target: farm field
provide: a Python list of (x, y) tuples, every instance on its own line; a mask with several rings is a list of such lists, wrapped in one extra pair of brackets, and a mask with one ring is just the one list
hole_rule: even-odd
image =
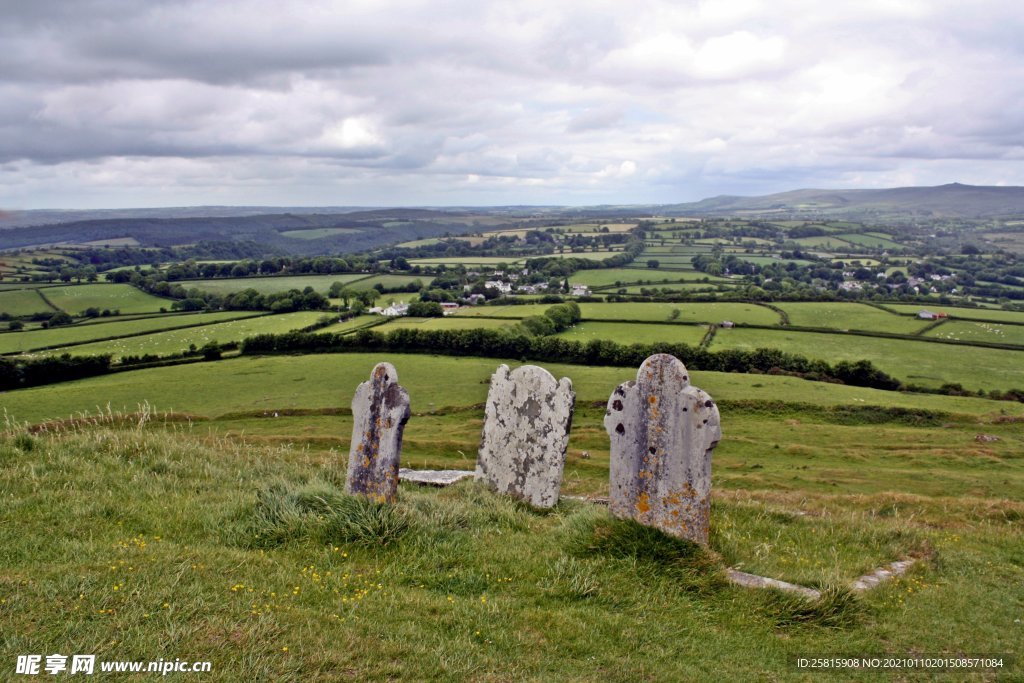
[(835, 236), (848, 242), (865, 247), (876, 249), (880, 248), (892, 250), (903, 250), (904, 246), (879, 234), (868, 234), (840, 234)]
[(400, 275), (384, 274), (352, 282), (349, 288), (355, 291), (362, 291), (372, 289), (378, 284), (386, 288), (393, 288), (404, 287), (417, 282), (424, 287), (432, 283), (433, 277), (429, 275)]
[[(652, 322), (669, 321), (675, 310), (680, 312), (674, 320), (680, 322), (710, 323), (731, 320), (736, 323), (764, 325), (778, 325), (781, 321), (780, 317), (774, 310), (754, 304), (736, 303), (707, 303), (630, 302), (626, 303), (579, 303), (582, 318), (592, 320), (620, 320), (640, 322)], [(551, 304), (528, 304), (508, 306), (482, 306), (460, 309), (458, 315), (471, 316), (475, 315), (516, 318), (542, 314)]]
[(979, 342), (1024, 345), (1024, 325), (1014, 325), (980, 322), (950, 320), (927, 332), (924, 336), (945, 339), (973, 342)]
[(117, 318), (101, 318), (81, 324), (28, 331), (0, 333), (0, 353), (5, 354), (24, 352), (47, 347), (54, 347), (118, 336), (131, 335), (175, 328), (181, 328), (253, 317), (260, 313), (245, 311), (181, 314), (152, 317), (135, 320), (121, 320)]
[(865, 304), (855, 303), (823, 302), (779, 302), (774, 305), (787, 313), (792, 326), (830, 328), (840, 330), (863, 330), (907, 334), (913, 334), (929, 325), (931, 321), (893, 314)]
[(728, 282), (728, 280), (709, 276), (705, 273), (694, 271), (687, 272), (675, 271), (661, 271), (656, 269), (630, 268), (615, 268), (613, 269), (598, 269), (578, 271), (568, 278), (571, 284), (582, 284), (594, 287), (614, 286), (616, 282), (628, 283), (645, 282), (660, 284), (664, 281), (668, 283), (676, 283), (682, 281), (701, 281), (705, 278), (712, 282)]
[(482, 318), (448, 316), (441, 318), (423, 318), (401, 317), (393, 319), (381, 327), (374, 329), (378, 332), (387, 333), (396, 329), (408, 328), (417, 329), (443, 330), (482, 329), (492, 329), (511, 326), (516, 323), (512, 320), (502, 320), (490, 318)]
[(409, 263), (413, 265), (468, 265), (495, 266), (502, 263), (509, 264), (516, 264), (525, 261), (527, 257), (477, 257), (467, 256), (465, 257), (449, 257), (409, 259)]
[(341, 321), (315, 331), (319, 333), (344, 333), (359, 329), (372, 323), (381, 321), (381, 317), (376, 315), (360, 315), (345, 321)]
[(713, 282), (709, 283), (695, 282), (687, 282), (685, 283), (656, 283), (648, 285), (634, 285), (605, 291), (597, 292), (599, 294), (617, 293), (619, 289), (625, 289), (625, 293), (641, 295), (644, 294), (644, 290), (649, 290), (654, 289), (660, 291), (667, 290), (673, 292), (712, 292), (719, 291), (719, 287), (732, 287), (728, 282)]
[(365, 273), (355, 273), (353, 274), (338, 274), (295, 276), (277, 276), (191, 280), (184, 280), (177, 282), (186, 289), (196, 288), (202, 291), (222, 295), (230, 294), (248, 289), (254, 289), (261, 294), (270, 294), (295, 289), (302, 290), (308, 286), (325, 295), (334, 282), (350, 283), (371, 277)]
[(0, 291), (0, 313), (5, 313), (13, 317), (29, 316), (35, 313), (44, 312), (54, 312), (53, 308), (41, 297), (36, 289)]
[(127, 284), (84, 284), (44, 288), (43, 295), (55, 306), (73, 316), (77, 316), (89, 308), (117, 310), (122, 314), (145, 313), (158, 312), (162, 309), (170, 310), (173, 301), (151, 295)]
[[(432, 397), (437, 408), (477, 405), (486, 400), (487, 380), (501, 362), (517, 367), (522, 361), (412, 354), (343, 353), (294, 356), (239, 357), (213, 362), (135, 370), (60, 384), (6, 392), (4, 404), (13, 420), (34, 422), (65, 417), (109, 403), (113, 410), (134, 411), (145, 401), (159, 411), (177, 411), (215, 419), (238, 413), (262, 414), (263, 410), (321, 409), (348, 407), (356, 386), (367, 378), (375, 363), (387, 360), (396, 366), (401, 382), (410, 392), (414, 413), (427, 410), (426, 397)], [(727, 405), (731, 401), (759, 401), (779, 406), (773, 415), (781, 424), (787, 403), (823, 407), (876, 406), (937, 411), (969, 416), (1024, 415), (1024, 404), (973, 398), (894, 392), (802, 380), (794, 377), (712, 372), (692, 370), (692, 383), (709, 392), (718, 403)], [(635, 377), (636, 368), (582, 366), (532, 361), (559, 377), (571, 377), (578, 404), (607, 401), (612, 388)], [(218, 387), (218, 391), (194, 391), (201, 386)], [(439, 378), (444, 378), (444, 393), (438, 394)], [(925, 443), (919, 445), (927, 450), (934, 445)]]
[(878, 368), (904, 382), (934, 387), (947, 383), (959, 383), (971, 390), (1007, 389), (1024, 387), (1024, 351), (993, 349), (956, 345), (943, 345), (925, 341), (876, 338), (856, 335), (776, 330), (734, 328), (719, 330), (710, 347), (712, 351), (735, 348), (740, 349), (773, 348), (833, 363), (839, 360), (869, 360)]
[(885, 307), (902, 313), (915, 315), (922, 310), (928, 310), (934, 312), (945, 312), (952, 318), (965, 318), (998, 322), (1007, 322), (1024, 324), (1024, 312), (999, 310), (987, 308), (972, 308), (944, 306), (940, 304), (893, 304), (885, 303)]
[(580, 322), (567, 330), (556, 335), (573, 341), (586, 342), (596, 339), (609, 340), (621, 344), (668, 342), (672, 343), (682, 343), (697, 346), (708, 330), (704, 325), (690, 325), (678, 324), (668, 325), (636, 323)]
[[(675, 321), (709, 323), (734, 318), (734, 322), (747, 322), (755, 324), (779, 324), (779, 315), (770, 309), (752, 304), (709, 303), (629, 302), (625, 303), (579, 303), (582, 318), (592, 320), (620, 320), (640, 322), (652, 322), (669, 321), (675, 309), (680, 312)], [(477, 316), (511, 318), (521, 318), (534, 315), (542, 315), (552, 304), (527, 304), (507, 306), (479, 306), (460, 309), (456, 316)]]
[(736, 255), (743, 260), (760, 265), (769, 265), (773, 264), (794, 262), (800, 265), (810, 265), (812, 262), (802, 259), (783, 259), (777, 256), (757, 255), (750, 255), (740, 253)]
[(806, 247), (821, 248), (835, 250), (848, 250), (851, 246), (851, 242), (841, 239), (837, 236), (833, 235), (817, 236), (799, 238), (792, 241)]
[(286, 332), (311, 325), (324, 316), (324, 312), (296, 312), (276, 315), (260, 316), (210, 324), (199, 327), (159, 332), (126, 338), (95, 342), (48, 351), (47, 354), (59, 354), (65, 352), (75, 355), (113, 354), (115, 360), (120, 356), (152, 354), (165, 355), (186, 351), (192, 343), (198, 348), (209, 342), (225, 343), (242, 340), (246, 337), (257, 334)]

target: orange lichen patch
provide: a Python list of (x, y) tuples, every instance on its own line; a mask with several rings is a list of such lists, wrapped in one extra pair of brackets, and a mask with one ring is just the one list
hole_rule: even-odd
[(657, 398), (655, 395), (651, 395), (650, 397), (649, 395), (648, 401), (651, 405), (655, 404), (657, 402)]
[(651, 509), (649, 501), (649, 497), (646, 492), (639, 495), (636, 506), (638, 512), (643, 514), (647, 513)]

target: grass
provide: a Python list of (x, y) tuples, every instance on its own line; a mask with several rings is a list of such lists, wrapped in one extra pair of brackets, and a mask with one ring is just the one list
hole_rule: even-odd
[[(404, 287), (417, 282), (422, 286), (428, 286), (434, 279), (430, 276), (396, 275), (379, 275), (352, 283), (350, 288), (357, 291), (372, 289), (378, 284), (389, 289)], [(386, 298), (390, 295), (383, 295)]]
[(922, 310), (928, 310), (934, 312), (945, 312), (952, 318), (967, 318), (997, 322), (1013, 322), (1024, 324), (1024, 312), (999, 310), (984, 308), (970, 308), (945, 306), (937, 303), (923, 304), (885, 304), (886, 308), (902, 313), (915, 315)]
[[(343, 495), (344, 451), (209, 435), (202, 430), (145, 420), (146, 412), (124, 428), (114, 415), (94, 426), (32, 434), (12, 428), (0, 437), (0, 527), (5, 559), (0, 575), (0, 620), (6, 653), (90, 652), (105, 660), (189, 659), (215, 662), (205, 680), (609, 680), (805, 680), (792, 661), (801, 654), (1020, 653), (1019, 623), (1024, 575), (1021, 459), (1016, 455), (980, 471), (970, 459), (903, 462), (904, 469), (919, 476), (905, 491), (877, 475), (868, 494), (846, 486), (843, 475), (871, 476), (873, 450), (796, 469), (808, 456), (778, 448), (743, 488), (733, 467), (750, 459), (717, 452), (710, 549), (706, 551), (610, 516), (600, 507), (567, 500), (542, 515), (468, 482), (440, 491), (401, 486), (399, 504), (385, 509)], [(818, 603), (730, 586), (720, 577), (727, 564), (828, 589), (906, 553), (923, 558), (914, 572), (858, 599), (835, 587)], [(923, 492), (941, 473), (987, 481), (995, 492), (987, 498)], [(775, 467), (784, 475), (811, 473), (840, 480), (823, 492), (796, 482), (782, 489), (764, 471)], [(581, 461), (572, 458), (565, 483), (578, 479)], [(764, 423), (754, 420), (741, 434), (764, 434)], [(775, 420), (769, 439), (792, 427)], [(594, 468), (593, 480), (608, 480), (604, 465)], [(808, 436), (798, 426), (784, 446)], [(840, 427), (829, 444), (842, 445)]]
[(881, 248), (893, 250), (902, 250), (906, 247), (877, 233), (873, 234), (867, 234), (842, 234), (835, 236), (851, 243), (858, 245), (871, 248)]
[(46, 303), (35, 289), (24, 289), (22, 290), (0, 291), (0, 313), (5, 313), (13, 317), (29, 316), (39, 312), (53, 312), (53, 308)]
[(1011, 325), (981, 322), (957, 321), (951, 320), (927, 332), (924, 336), (945, 339), (950, 339), (970, 342), (975, 341), (1006, 344), (1015, 344), (1024, 346), (1024, 325)]
[[(144, 401), (161, 408), (211, 418), (242, 412), (259, 415), (287, 410), (322, 410), (349, 405), (356, 385), (365, 380), (376, 363), (383, 359), (380, 354), (357, 353), (294, 356), (240, 357), (216, 362), (137, 370), (49, 386), (6, 392), (3, 405), (9, 415), (18, 420), (36, 422), (92, 410), (110, 403), (115, 410), (131, 410)], [(692, 371), (693, 383), (709, 392), (718, 401), (756, 401), (772, 405), (777, 413), (785, 404), (794, 403), (825, 407), (874, 406), (936, 411), (973, 416), (989, 415), (1006, 416), (1024, 415), (1024, 404), (947, 396), (891, 392), (808, 381), (782, 376)], [(483, 404), (487, 393), (487, 380), (502, 361), (513, 367), (524, 364), (515, 360), (386, 353), (386, 359), (395, 365), (402, 383), (410, 393), (414, 413)], [(539, 362), (557, 377), (570, 376), (579, 404), (596, 403), (603, 406), (615, 386), (636, 377), (636, 368), (593, 367)], [(218, 391), (194, 391), (196, 386), (216, 386)], [(444, 378), (445, 392), (437, 392), (439, 378)]]
[(221, 343), (239, 341), (249, 336), (266, 333), (281, 333), (311, 325), (326, 314), (322, 312), (297, 312), (277, 315), (250, 317), (185, 329), (167, 331), (113, 340), (101, 341), (53, 350), (45, 353), (56, 354), (66, 352), (76, 355), (112, 354), (116, 358), (127, 355), (142, 355), (147, 354), (164, 355), (186, 351), (191, 344), (200, 347), (211, 341)]
[[(692, 303), (631, 302), (627, 303), (580, 303), (582, 318), (590, 320), (624, 320), (640, 322), (668, 321), (676, 309), (680, 313), (674, 320), (681, 322), (709, 323), (730, 320), (739, 323), (773, 325), (781, 323), (778, 313), (766, 307), (754, 304), (734, 303)], [(460, 310), (458, 315), (477, 315), (518, 318), (542, 314), (551, 304), (528, 304), (498, 307), (490, 306), (481, 306)]]
[[(29, 351), (46, 347), (53, 347), (99, 339), (144, 333), (252, 317), (257, 313), (233, 311), (226, 312), (166, 315), (134, 320), (121, 320), (117, 318), (100, 318), (76, 325), (0, 334), (0, 353), (11, 353)], [(184, 334), (195, 334), (194, 330)]]
[(861, 303), (811, 302), (794, 303), (781, 302), (774, 305), (786, 312), (792, 325), (807, 327), (817, 327), (844, 330), (860, 330), (877, 331), (904, 334), (912, 334), (927, 326), (931, 321), (897, 315)]
[(345, 321), (338, 322), (332, 325), (317, 330), (318, 332), (329, 333), (341, 333), (356, 330), (375, 322), (379, 322), (381, 320), (380, 316), (372, 315), (360, 315)]
[(81, 285), (51, 287), (44, 290), (45, 297), (56, 307), (72, 315), (78, 315), (89, 308), (116, 310), (123, 314), (158, 312), (162, 309), (170, 309), (172, 301), (151, 295), (127, 284), (85, 284)]
[(462, 318), (449, 316), (442, 318), (420, 318), (400, 317), (392, 320), (375, 331), (386, 333), (395, 329), (404, 328), (443, 330), (478, 329), (483, 328), (498, 328), (513, 325), (513, 320), (500, 320), (485, 318), (476, 318), (468, 317)]
[(593, 287), (613, 286), (617, 282), (625, 283), (650, 282), (658, 284), (663, 282), (672, 283), (683, 281), (695, 281), (707, 278), (712, 282), (727, 281), (720, 278), (714, 278), (700, 272), (660, 271), (655, 269), (629, 268), (614, 268), (612, 269), (595, 269), (578, 271), (569, 278), (571, 284), (583, 284)]
[(215, 279), (188, 281), (181, 281), (180, 284), (187, 289), (195, 288), (207, 292), (224, 295), (250, 289), (254, 289), (263, 294), (282, 292), (294, 289), (302, 290), (309, 285), (322, 294), (326, 294), (334, 282), (350, 283), (368, 278), (369, 274), (342, 274), (295, 276), (277, 276)]
[(712, 350), (736, 348), (741, 349), (774, 348), (834, 363), (839, 360), (869, 360), (882, 370), (903, 381), (926, 386), (939, 386), (946, 383), (959, 383), (972, 390), (1006, 389), (1024, 387), (1024, 351), (1004, 350), (941, 344), (925, 341), (874, 338), (864, 336), (793, 331), (734, 328), (719, 330), (710, 346)]
[(557, 335), (575, 341), (585, 342), (595, 339), (609, 340), (622, 344), (667, 342), (674, 343), (686, 343), (694, 346), (698, 345), (707, 332), (707, 328), (702, 325), (660, 325), (637, 323), (620, 323), (582, 322)]

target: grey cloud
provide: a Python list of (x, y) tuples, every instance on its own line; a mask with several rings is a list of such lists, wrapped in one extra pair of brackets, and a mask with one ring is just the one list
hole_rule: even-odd
[(55, 190), (70, 197), (175, 199), (174, 203), (215, 203), (253, 188), (316, 203), (336, 203), (337, 190), (396, 203), (460, 203), (463, 199), (550, 203), (566, 199), (677, 201), (715, 193), (932, 177), (942, 169), (963, 182), (1024, 181), (1024, 172), (1005, 161), (1019, 159), (1024, 138), (1024, 59), (1018, 39), (1024, 27), (1024, 14), (1014, 2), (991, 0), (963, 9), (938, 3), (847, 3), (816, 12), (802, 0), (781, 0), (768, 6), (656, 1), (579, 3), (394, 0), (198, 1), (194, 0), (1, 1), (0, 163), (6, 163), (0, 205), (52, 203)]

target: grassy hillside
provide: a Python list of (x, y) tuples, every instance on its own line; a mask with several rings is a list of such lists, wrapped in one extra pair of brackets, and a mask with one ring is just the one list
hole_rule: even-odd
[[(806, 680), (791, 661), (800, 654), (1001, 653), (1020, 656), (1019, 624), (1024, 598), (1024, 436), (1004, 411), (1021, 414), (1024, 406), (973, 399), (897, 394), (776, 377), (693, 373), (695, 383), (711, 392), (722, 408), (724, 440), (714, 454), (714, 495), (709, 553), (610, 519), (604, 507), (566, 499), (551, 513), (539, 513), (466, 483), (442, 491), (402, 487), (398, 506), (378, 509), (341, 494), (351, 421), (343, 409), (378, 357), (367, 354), (240, 359), (131, 372), (6, 394), (7, 413), (33, 421), (109, 402), (135, 410), (141, 401), (194, 414), (192, 418), (114, 414), (34, 432), (9, 425), (0, 438), (0, 542), (6, 559), (0, 573), (0, 639), (5, 653), (90, 652), (102, 660), (171, 657), (214, 662), (204, 680), (685, 680)], [(412, 467), (471, 466), (479, 438), (485, 383), (497, 360), (392, 355), (414, 404), (402, 460)], [(578, 396), (563, 492), (600, 496), (607, 493), (607, 438), (601, 425), (607, 394), (634, 369), (549, 366), (556, 376), (571, 373)], [(728, 585), (721, 575), (726, 566), (827, 589), (827, 599), (817, 603)], [(840, 587), (877, 566), (907, 555), (922, 560), (910, 574), (858, 599)], [(976, 444), (982, 431), (1001, 440)]]

